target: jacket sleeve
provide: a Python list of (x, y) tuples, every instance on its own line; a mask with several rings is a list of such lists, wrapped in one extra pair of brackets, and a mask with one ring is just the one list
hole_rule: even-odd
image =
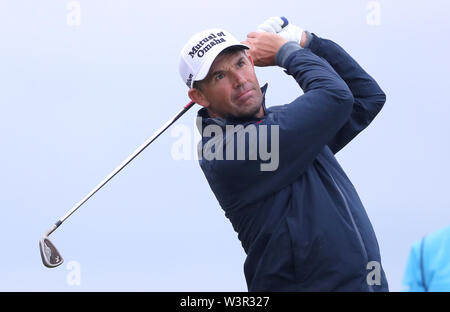
[(326, 60), (347, 84), (353, 94), (354, 100), (353, 110), (350, 117), (343, 126), (337, 133), (327, 144), (335, 154), (347, 144), (369, 125), (382, 108), (386, 100), (386, 96), (374, 79), (364, 71), (358, 63), (342, 48), (337, 44), (330, 40), (320, 38), (314, 34), (307, 34), (312, 37), (308, 47), (312, 52)]
[[(262, 128), (267, 129), (267, 144), (273, 155), (278, 154), (279, 160), (275, 167), (268, 170), (263, 170), (262, 166), (266, 161), (261, 158), (259, 153), (252, 151), (250, 140), (245, 141), (246, 155), (256, 154), (256, 160), (226, 160), (217, 160), (209, 162), (203, 162), (203, 170), (209, 173), (207, 177), (220, 203), (224, 207), (241, 203), (246, 204), (281, 189), (299, 177), (313, 161), (319, 153), (336, 134), (350, 116), (354, 100), (352, 95), (347, 85), (328, 63), (307, 49), (302, 49), (295, 42), (288, 42), (279, 49), (276, 58), (277, 65), (286, 69), (286, 73), (294, 77), (305, 93), (291, 103), (278, 107), (266, 115), (260, 123), (254, 124), (260, 140)], [(228, 136), (223, 141), (226, 145), (234, 144), (235, 149), (239, 149), (236, 143), (244, 131), (238, 131), (232, 137)]]

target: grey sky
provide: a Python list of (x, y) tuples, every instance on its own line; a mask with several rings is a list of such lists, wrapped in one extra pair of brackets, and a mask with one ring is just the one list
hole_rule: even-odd
[[(380, 15), (374, 19), (374, 9), (366, 6), (371, 1), (260, 1), (256, 2), (234, 1), (217, 2), (183, 1), (74, 1), (81, 7), (79, 25), (68, 22), (74, 6), (66, 6), (70, 1), (24, 1), (0, 0), (0, 133), (1, 137), (0, 224), (0, 242), (3, 251), (0, 260), (0, 290), (63, 291), (143, 290), (148, 291), (246, 291), (243, 269), (245, 255), (236, 235), (213, 195), (196, 160), (173, 160), (170, 150), (177, 139), (168, 131), (70, 218), (51, 238), (66, 260), (60, 268), (49, 270), (41, 264), (37, 242), (45, 231), (83, 197), (154, 132), (188, 102), (187, 89), (178, 74), (178, 55), (185, 42), (196, 32), (210, 27), (223, 27), (241, 39), (269, 16), (283, 15), (301, 27), (341, 45), (375, 78), (387, 95), (387, 102), (374, 123), (336, 156), (355, 186), (368, 213), (377, 235), (382, 255), (382, 262), (392, 291), (399, 291), (410, 246), (425, 234), (450, 224), (450, 200), (448, 196), (450, 169), (448, 82), (450, 46), (445, 36), (450, 30), (447, 13), (450, 5), (448, 1), (374, 1), (380, 5)], [(258, 68), (259, 84), (268, 83), (267, 106), (289, 103), (303, 91), (279, 68)], [(188, 126), (193, 137), (197, 105), (176, 124)], [(70, 285), (70, 261), (80, 264), (80, 285)]]

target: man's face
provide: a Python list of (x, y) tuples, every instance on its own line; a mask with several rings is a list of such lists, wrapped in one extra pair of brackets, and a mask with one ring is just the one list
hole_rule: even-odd
[(243, 50), (229, 54), (219, 55), (213, 63), (207, 76), (201, 83), (201, 90), (197, 90), (200, 94), (196, 102), (201, 105), (207, 108), (211, 117), (224, 117), (228, 115), (240, 118), (245, 117), (263, 117), (262, 94), (254, 69), (253, 63)]

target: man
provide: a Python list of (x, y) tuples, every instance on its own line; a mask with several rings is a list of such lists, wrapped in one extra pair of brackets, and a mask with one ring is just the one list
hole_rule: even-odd
[[(199, 144), (201, 167), (211, 188), (236, 232), (247, 255), (244, 268), (248, 291), (388, 291), (388, 284), (381, 264), (379, 248), (374, 231), (355, 189), (334, 156), (373, 120), (385, 102), (385, 95), (375, 81), (337, 44), (290, 24), (283, 18), (270, 18), (259, 28), (264, 31), (249, 33), (245, 42), (241, 43), (225, 30), (217, 29), (206, 30), (193, 36), (181, 51), (180, 74), (189, 88), (188, 96), (202, 107), (198, 113), (202, 140)], [(291, 103), (265, 108), (266, 85), (260, 88), (253, 66), (276, 66), (284, 68), (288, 74), (294, 77), (304, 93)], [(280, 158), (269, 168), (263, 166), (269, 159), (256, 151), (266, 139), (274, 158), (277, 153)], [(237, 155), (244, 141), (245, 157)], [(257, 142), (250, 140), (256, 132)]]
[(411, 248), (404, 276), (403, 284), (406, 291), (417, 292), (450, 292), (450, 225), (444, 228), (431, 233), (422, 238), (421, 240), (414, 243)]

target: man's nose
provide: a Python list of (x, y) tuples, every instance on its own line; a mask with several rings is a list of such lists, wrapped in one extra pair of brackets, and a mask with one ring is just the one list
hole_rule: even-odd
[(246, 81), (245, 76), (242, 72), (234, 70), (232, 74), (233, 76), (233, 86), (234, 88), (238, 88), (242, 86)]

